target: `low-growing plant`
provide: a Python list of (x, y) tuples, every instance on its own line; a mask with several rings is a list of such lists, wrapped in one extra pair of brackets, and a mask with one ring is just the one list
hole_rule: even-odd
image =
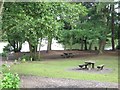
[(120, 49), (120, 45), (118, 45), (117, 44), (116, 49)]
[(24, 63), (26, 62), (26, 59), (22, 59), (21, 62)]
[(5, 72), (9, 72), (10, 70), (10, 65), (6, 64), (2, 64), (2, 72), (4, 73)]
[(25, 59), (26, 61), (30, 61), (30, 56), (26, 55), (25, 55), (21, 57), (21, 60)]
[(14, 64), (17, 64), (18, 60), (14, 60)]
[(9, 52), (4, 52), (2, 53), (1, 54), (2, 57), (7, 57), (8, 53)]
[(4, 73), (2, 79), (1, 85), (2, 89), (7, 88), (7, 89), (12, 88), (19, 88), (20, 80), (19, 76), (17, 75), (19, 74), (6, 73)]

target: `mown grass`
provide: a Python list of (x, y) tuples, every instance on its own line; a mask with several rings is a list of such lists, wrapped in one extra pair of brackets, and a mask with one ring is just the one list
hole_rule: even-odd
[[(116, 56), (99, 56), (95, 57), (91, 57), (90, 59), (90, 57), (78, 59), (71, 60), (71, 59), (60, 60), (44, 61), (36, 61), (23, 63), (15, 65), (12, 65), (11, 68), (10, 67), (12, 73), (16, 73), (26, 75), (33, 75), (46, 77), (61, 78), (80, 79), (78, 80), (94, 80), (104, 82), (116, 82), (117, 84), (118, 80), (118, 57)], [(107, 68), (111, 68), (113, 71), (111, 73), (107, 73), (101, 74), (96, 73), (80, 72), (70, 71), (67, 69), (74, 67), (78, 67), (78, 63), (79, 64), (85, 63), (83, 62), (87, 60), (92, 60), (96, 62), (95, 66), (101, 64), (105, 64), (106, 69)]]

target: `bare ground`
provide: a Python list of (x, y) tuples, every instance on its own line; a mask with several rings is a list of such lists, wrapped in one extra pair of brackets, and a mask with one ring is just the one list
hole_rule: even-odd
[[(50, 59), (48, 60), (52, 59), (56, 59), (56, 60), (60, 59), (64, 59), (61, 55), (64, 53), (71, 53), (75, 56), (72, 58), (78, 58), (87, 57), (91, 56), (90, 57), (94, 56), (93, 57), (98, 55), (98, 51), (87, 51), (73, 50), (72, 51), (68, 50), (52, 50), (47, 53), (47, 52), (43, 50), (43, 51), (40, 52), (41, 56), (41, 58), (45, 60), (46, 58), (47, 60)], [(28, 56), (31, 54), (28, 52), (20, 52), (18, 53), (13, 53), (8, 55), (8, 59), (10, 60), (14, 60), (19, 58), (20, 57), (24, 56), (24, 55)], [(112, 56), (110, 55), (115, 56), (113, 55), (117, 56), (118, 56), (118, 51), (103, 51), (105, 52), (101, 55), (109, 55)], [(3, 60), (7, 58), (2, 58)]]
[(21, 88), (118, 88), (118, 84), (117, 83), (101, 82), (96, 81), (84, 80), (85, 81), (79, 80), (69, 79), (51, 78), (46, 77), (32, 76), (21, 76)]

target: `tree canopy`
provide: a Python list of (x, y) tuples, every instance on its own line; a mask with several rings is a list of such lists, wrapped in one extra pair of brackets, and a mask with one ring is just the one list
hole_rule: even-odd
[(101, 53), (103, 49), (104, 50), (105, 45), (107, 41), (111, 34), (112, 46), (114, 50), (114, 40), (118, 38), (117, 34), (119, 26), (117, 22), (118, 20), (118, 15), (115, 11), (114, 5), (115, 7), (116, 3), (89, 3), (85, 2), (83, 3), (77, 2), (79, 3), (71, 2), (73, 3), (67, 2), (31, 2), (5, 2), (4, 5), (2, 17), (2, 30), (3, 36), (9, 43), (13, 48), (14, 52), (20, 52), (23, 43), (26, 41), (29, 43), (30, 52), (35, 54), (37, 51), (38, 44), (41, 45), (40, 42), (43, 38), (47, 38), (48, 40), (48, 51), (52, 49), (51, 48), (52, 39), (55, 38), (66, 47), (67, 43), (69, 45), (71, 50), (72, 50), (72, 46), (76, 43), (80, 43), (80, 48), (78, 49), (85, 50), (91, 50), (91, 49), (93, 42), (98, 42), (99, 50)]

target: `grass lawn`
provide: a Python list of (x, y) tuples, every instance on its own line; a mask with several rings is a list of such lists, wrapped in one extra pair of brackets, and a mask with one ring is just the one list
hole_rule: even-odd
[[(58, 60), (40, 61), (36, 61), (23, 63), (15, 65), (12, 65), (11, 68), (10, 67), (12, 73), (16, 73), (26, 75), (33, 75), (46, 77), (61, 78), (80, 79), (78, 80), (94, 80), (104, 82), (116, 82), (117, 84), (118, 80), (118, 57), (116, 56), (98, 56), (94, 57), (90, 57), (78, 59), (71, 60), (73, 59)], [(68, 69), (74, 67), (78, 67), (78, 63), (79, 64), (85, 63), (83, 62), (87, 60), (92, 60), (96, 62), (95, 66), (101, 64), (105, 64), (106, 69), (107, 68), (111, 68), (113, 71), (110, 73), (101, 74), (97, 73), (80, 72), (70, 71), (66, 69)]]

